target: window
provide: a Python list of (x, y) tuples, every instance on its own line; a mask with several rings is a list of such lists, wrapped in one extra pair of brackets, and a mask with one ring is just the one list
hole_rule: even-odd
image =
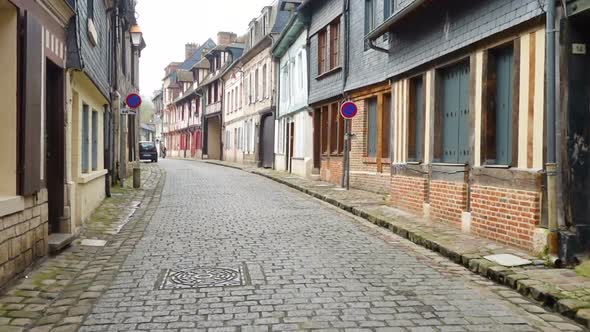
[(298, 85), (299, 83), (298, 87), (301, 92), (303, 88), (304, 90), (304, 69), (305, 71), (303, 60), (303, 51), (300, 51), (298, 55)]
[(327, 30), (323, 30), (319, 32), (318, 37), (318, 73), (319, 75), (323, 74), (326, 70), (327, 48)]
[(364, 19), (365, 27), (365, 36), (375, 28), (375, 13), (374, 0), (365, 0), (365, 21)]
[(92, 111), (92, 135), (91, 133), (92, 140), (91, 145), (92, 143), (92, 170), (95, 171), (98, 169), (98, 112), (96, 111)]
[(88, 173), (89, 171), (90, 138), (89, 125), (89, 117), (90, 115), (89, 106), (83, 103), (82, 116), (82, 135), (81, 139), (82, 159), (81, 161), (82, 165), (82, 173)]
[(262, 98), (265, 99), (266, 99), (267, 95), (267, 66), (268, 65), (264, 64), (262, 70)]
[(327, 154), (328, 152), (328, 137), (329, 133), (328, 130), (329, 124), (328, 120), (329, 120), (328, 106), (323, 106), (320, 111), (321, 123), (321, 150), (322, 154)]
[(342, 154), (344, 150), (344, 146), (345, 124), (344, 118), (339, 114), (338, 105), (339, 104), (334, 104), (337, 108), (336, 112), (338, 131), (338, 143), (337, 141), (338, 147), (338, 154)]
[(340, 65), (340, 18), (333, 22), (330, 26), (330, 69), (334, 69)]
[(214, 95), (213, 98), (215, 103), (219, 101), (219, 86), (218, 82), (214, 82), (213, 84), (214, 88), (214, 92), (213, 90)]
[(367, 130), (367, 157), (376, 157), (377, 153), (377, 112), (378, 114), (377, 107), (377, 97), (373, 97), (367, 100), (368, 107)]
[(381, 136), (382, 142), (382, 158), (390, 158), (390, 143), (391, 135), (390, 131), (391, 111), (391, 94), (388, 93), (383, 95), (383, 99), (382, 122), (382, 132)]
[(397, 9), (397, 0), (384, 0), (384, 20), (388, 19)]
[(258, 101), (259, 99), (259, 71), (257, 68), (255, 71), (255, 93), (254, 98), (255, 96), (255, 101)]
[(435, 147), (435, 158), (445, 163), (468, 164), (470, 159), (469, 134), (469, 111), (470, 76), (469, 63), (465, 62), (441, 70), (440, 75), (440, 90), (441, 102), (435, 118), (435, 142), (438, 144)]
[(87, 0), (87, 13), (88, 19), (94, 20), (94, 0)]
[(339, 119), (338, 112), (338, 104), (331, 104), (330, 107), (330, 150), (331, 154), (337, 154), (338, 150), (338, 117)]
[(410, 80), (410, 94), (409, 117), (408, 140), (408, 159), (411, 161), (422, 161), (424, 145), (424, 114), (425, 109), (424, 98), (424, 89), (423, 78), (420, 76)]
[(513, 160), (512, 156), (513, 128), (514, 119), (513, 114), (514, 76), (514, 50), (512, 46), (508, 46), (492, 50), (488, 54), (488, 71), (486, 96), (488, 101), (486, 105), (485, 113), (483, 139), (485, 143), (484, 148), (485, 164), (493, 164), (510, 166)]

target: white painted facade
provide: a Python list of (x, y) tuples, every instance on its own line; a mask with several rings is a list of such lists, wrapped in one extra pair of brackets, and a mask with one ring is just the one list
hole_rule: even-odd
[(275, 135), (275, 166), (277, 170), (287, 171), (304, 177), (310, 175), (313, 167), (313, 119), (308, 109), (308, 83), (306, 41), (308, 31), (304, 30), (280, 59), (277, 70), (278, 74), (279, 85), (277, 93), (278, 99), (277, 119)]

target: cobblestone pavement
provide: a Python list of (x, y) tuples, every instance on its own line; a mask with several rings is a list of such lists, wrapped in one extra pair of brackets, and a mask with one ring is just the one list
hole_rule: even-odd
[(399, 237), (314, 199), (264, 178), (236, 170), (207, 164), (184, 161), (163, 160), (160, 164), (167, 172), (165, 186), (146, 230), (134, 230), (132, 237), (137, 240), (135, 246), (124, 246), (121, 255), (127, 259), (82, 324), (80, 331), (286, 331), (295, 330), (358, 331), (575, 331), (583, 328), (533, 304), (516, 292), (475, 275), (442, 257)]
[[(131, 189), (131, 180), (125, 188), (118, 187), (112, 189), (112, 198), (106, 199), (92, 215), (82, 231), (79, 239), (63, 252), (42, 262), (24, 278), (4, 291), (0, 299), (0, 332), (9, 332), (32, 331), (36, 332), (53, 331), (76, 331), (94, 304), (111, 283), (126, 257), (132, 250), (134, 245), (141, 237), (142, 233), (155, 209), (162, 187), (162, 170), (154, 164), (142, 164), (142, 190)], [(83, 239), (109, 241), (105, 246), (87, 246), (82, 243)]]

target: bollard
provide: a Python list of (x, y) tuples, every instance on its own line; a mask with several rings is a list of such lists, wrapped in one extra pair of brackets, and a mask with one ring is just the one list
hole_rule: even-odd
[(140, 188), (141, 184), (141, 176), (140, 167), (138, 166), (134, 166), (133, 171), (133, 187), (136, 189)]

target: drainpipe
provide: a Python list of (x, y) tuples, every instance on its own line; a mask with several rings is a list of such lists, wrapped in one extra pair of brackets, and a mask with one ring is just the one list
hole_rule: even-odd
[(550, 233), (549, 240), (549, 253), (553, 255), (558, 254), (558, 245), (557, 200), (557, 174), (556, 151), (555, 139), (556, 133), (556, 120), (555, 111), (556, 89), (555, 84), (556, 74), (555, 61), (556, 57), (555, 46), (555, 36), (556, 0), (547, 0), (546, 25), (547, 38), (546, 45), (546, 69), (547, 81), (546, 88), (547, 130), (547, 159), (546, 163), (547, 185), (547, 197), (548, 225)]
[[(344, 98), (346, 98), (345, 92), (349, 70), (349, 44), (350, 22), (350, 15), (349, 10), (350, 0), (344, 0), (343, 3), (344, 31), (344, 53), (343, 70), (342, 93)], [(349, 189), (350, 177), (350, 143), (351, 136), (349, 128), (351, 120), (345, 118), (344, 123), (345, 127), (344, 142), (344, 153), (342, 167), (343, 167), (341, 179), (341, 187), (344, 188)]]

